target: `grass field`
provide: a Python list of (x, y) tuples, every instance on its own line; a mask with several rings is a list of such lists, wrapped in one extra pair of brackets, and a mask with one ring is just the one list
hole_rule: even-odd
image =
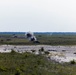
[(14, 52), (10, 52), (12, 53), (2, 53), (4, 54), (0, 53), (0, 75), (76, 75), (76, 64), (72, 64), (68, 63), (64, 64), (66, 63), (63, 64), (60, 64), (53, 61), (47, 59), (45, 56), (41, 55), (36, 55), (29, 53), (22, 53), (22, 54)]
[[(46, 34), (39, 33), (41, 34), (35, 33), (35, 35), (40, 43), (39, 44), (53, 45), (76, 45), (76, 34), (52, 34), (52, 35), (45, 33)], [(0, 44), (12, 44), (25, 45), (36, 44), (38, 43), (34, 43), (30, 41), (26, 38), (25, 39), (25, 34), (0, 34)], [(13, 36), (14, 36), (14, 37), (13, 38)]]

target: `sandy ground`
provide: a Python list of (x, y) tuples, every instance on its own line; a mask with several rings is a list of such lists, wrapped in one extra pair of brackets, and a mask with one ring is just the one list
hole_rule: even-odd
[(30, 52), (32, 51), (30, 50), (36, 50), (35, 54), (38, 54), (39, 48), (40, 50), (43, 46), (44, 50), (45, 51), (49, 51), (50, 54), (48, 56), (49, 58), (58, 62), (68, 62), (74, 59), (75, 61), (76, 59), (76, 45), (72, 46), (57, 46), (43, 45), (0, 45), (0, 52), (3, 53), (7, 53), (12, 51), (10, 50), (14, 50), (21, 53), (23, 52), (27, 52), (25, 51)]

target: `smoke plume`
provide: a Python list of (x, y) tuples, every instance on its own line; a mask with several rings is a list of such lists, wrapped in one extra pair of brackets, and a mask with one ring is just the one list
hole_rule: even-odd
[(28, 38), (30, 41), (37, 42), (37, 39), (35, 35), (33, 35), (35, 34), (31, 32), (27, 32), (25, 35), (27, 39)]

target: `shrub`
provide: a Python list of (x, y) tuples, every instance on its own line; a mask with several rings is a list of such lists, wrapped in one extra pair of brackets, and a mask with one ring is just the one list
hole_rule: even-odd
[(34, 53), (36, 50), (30, 50)]
[(71, 64), (75, 64), (76, 63), (74, 59), (71, 61), (70, 62)]
[(44, 49), (45, 48), (41, 47), (41, 51), (44, 51)]
[(48, 55), (50, 53), (47, 51), (45, 51), (45, 54)]
[(17, 53), (16, 52), (16, 51), (12, 49), (11, 52), (13, 54)]
[(21, 72), (19, 68), (15, 69), (17, 70), (15, 74), (16, 75), (20, 75), (21, 73)]

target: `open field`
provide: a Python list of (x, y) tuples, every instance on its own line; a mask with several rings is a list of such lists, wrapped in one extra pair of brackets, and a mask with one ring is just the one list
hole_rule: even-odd
[[(72, 34), (73, 33), (68, 34), (68, 33), (66, 34), (62, 33), (64, 34), (58, 33), (54, 34), (48, 33), (35, 33), (36, 38), (37, 38), (40, 43), (36, 43), (29, 41), (26, 37), (25, 39), (25, 34), (23, 33), (9, 33), (11, 34), (5, 33), (0, 33), (0, 75), (76, 75), (76, 33)], [(65, 62), (67, 63), (64, 63)]]
[(0, 33), (0, 44), (6, 44), (19, 45), (32, 45), (39, 44), (52, 45), (76, 45), (76, 33), (49, 33), (51, 32), (47, 33), (35, 33), (36, 38), (37, 38), (40, 43), (35, 43), (31, 42), (26, 38), (25, 37), (25, 33), (13, 33), (9, 32), (11, 33)]
[(65, 64), (61, 64), (54, 62), (50, 60), (50, 61), (45, 57), (42, 55), (35, 55), (27, 52), (25, 53), (20, 53), (12, 52), (10, 53), (0, 53), (0, 75), (76, 75), (76, 64), (67, 63)]
[[(45, 51), (49, 51), (51, 53), (52, 57), (51, 59), (55, 59), (56, 61), (63, 62), (68, 62), (74, 59), (76, 60), (76, 33), (57, 33), (53, 32), (55, 33), (48, 32), (50, 33), (45, 32), (47, 33), (35, 33), (35, 35), (37, 39), (40, 43), (35, 43), (31, 41), (29, 41), (26, 37), (25, 39), (25, 34), (24, 32), (20, 33), (14, 32), (15, 33), (11, 32), (6, 32), (4, 33), (0, 33), (0, 44), (1, 44), (0, 48), (0, 52), (10, 52), (12, 49), (18, 52), (23, 52), (30, 51), (31, 53), (31, 50), (35, 50), (38, 51), (41, 47), (43, 47)], [(39, 52), (35, 52), (37, 53)], [(61, 58), (60, 56), (61, 54)], [(3, 46), (4, 45), (6, 46)], [(23, 46), (20, 46), (21, 45)], [(30, 46), (31, 45), (33, 46)]]

